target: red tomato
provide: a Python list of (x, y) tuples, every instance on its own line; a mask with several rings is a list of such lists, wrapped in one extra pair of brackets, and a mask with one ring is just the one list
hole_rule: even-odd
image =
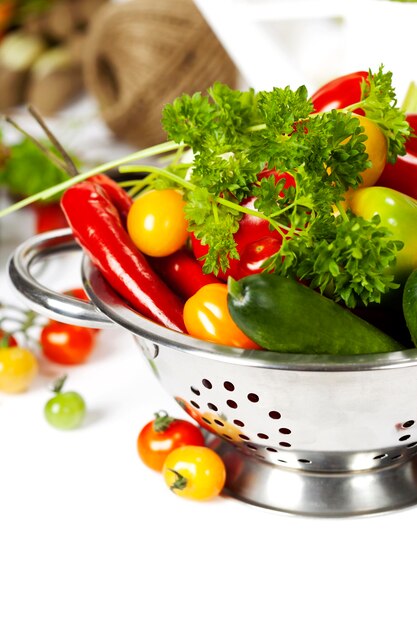
[(95, 331), (89, 328), (76, 326), (56, 321), (50, 321), (42, 330), (40, 338), (40, 342), (43, 353), (47, 358), (56, 363), (68, 365), (75, 365), (83, 363), (88, 359), (95, 345)]
[(395, 163), (387, 163), (378, 181), (378, 185), (391, 188), (417, 199), (417, 114), (406, 114), (406, 120), (410, 125), (413, 135), (406, 140), (406, 154), (397, 156)]
[(35, 230), (38, 234), (49, 231), (68, 227), (68, 223), (63, 213), (59, 203), (52, 203), (48, 204), (40, 203), (35, 203), (33, 207), (35, 214), (36, 221)]
[(406, 144), (406, 149), (407, 153), (411, 153), (413, 155), (417, 156), (417, 113), (407, 113), (406, 118), (407, 121), (410, 125), (413, 134), (407, 139)]
[(251, 243), (246, 246), (241, 257), (238, 270), (238, 278), (242, 278), (249, 275), (262, 272), (264, 264), (267, 260), (279, 251), (282, 242), (276, 238), (272, 237), (265, 237), (257, 241)]
[(14, 336), (0, 329), (0, 347), (15, 347), (19, 344), (18, 343), (14, 337)]
[(161, 471), (166, 458), (173, 450), (186, 445), (191, 445), (204, 446), (204, 440), (203, 434), (197, 426), (185, 420), (168, 417), (167, 412), (161, 411), (155, 414), (155, 419), (145, 425), (138, 435), (137, 442), (137, 449), (139, 456), (146, 466), (157, 471)]
[(89, 301), (89, 299), (84, 289), (80, 287), (78, 287), (63, 291), (64, 295), (68, 295), (79, 299), (85, 301)]
[[(234, 236), (236, 243), (239, 256), (243, 254), (244, 250), (247, 245), (264, 237), (272, 237), (281, 241), (281, 237), (277, 231), (270, 229), (267, 221), (263, 218), (248, 214), (244, 214), (240, 221), (238, 230)], [(229, 268), (224, 272), (219, 272), (218, 278), (226, 281), (229, 275), (238, 280), (239, 276), (239, 269), (240, 259), (233, 259), (229, 261)], [(203, 244), (192, 235), (191, 240), (193, 252), (196, 258), (199, 259), (207, 254), (208, 246)], [(242, 205), (251, 208), (254, 206), (254, 198), (249, 198)], [(261, 177), (268, 175), (274, 175), (270, 169), (267, 175), (266, 171)]]
[[(334, 109), (341, 109), (360, 101), (361, 97), (361, 87), (362, 81), (367, 79), (368, 74), (366, 71), (358, 71), (338, 77), (328, 82), (321, 87), (313, 94), (311, 98), (315, 111), (319, 112), (328, 111)], [(360, 113), (360, 110), (354, 112)]]
[[(63, 294), (71, 296), (80, 300), (90, 302), (90, 300), (87, 294), (83, 288), (79, 287), (75, 288), (74, 288), (64, 291)], [(91, 328), (90, 330), (94, 333), (99, 333), (101, 329), (97, 328)]]

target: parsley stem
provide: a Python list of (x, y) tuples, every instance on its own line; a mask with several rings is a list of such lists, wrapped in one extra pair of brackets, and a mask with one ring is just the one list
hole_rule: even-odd
[(268, 126), (264, 123), (260, 124), (259, 124), (248, 127), (247, 130), (249, 132), (253, 132), (263, 130), (265, 130), (267, 127)]
[(156, 166), (146, 165), (142, 166), (123, 166), (119, 168), (121, 173), (136, 173), (147, 172), (151, 174), (156, 174), (164, 177), (190, 190), (195, 190), (196, 186), (192, 182), (187, 181), (183, 178), (178, 176), (172, 172)]
[(273, 228), (279, 232), (282, 237), (286, 236), (283, 231), (284, 228), (286, 232), (287, 230), (285, 226), (281, 225), (273, 219), (271, 217), (267, 216), (259, 211), (234, 203), (222, 197), (219, 197), (216, 199), (218, 203), (243, 213), (257, 217), (266, 220)]

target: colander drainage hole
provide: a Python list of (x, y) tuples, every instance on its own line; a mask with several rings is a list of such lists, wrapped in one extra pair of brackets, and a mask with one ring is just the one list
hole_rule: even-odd
[(240, 427), (244, 427), (245, 425), (246, 424), (242, 421), (238, 419), (234, 419), (233, 422), (236, 425)]
[(257, 433), (257, 437), (261, 439), (269, 439), (269, 436), (267, 434), (263, 433)]
[(281, 414), (277, 411), (274, 410), (269, 412), (269, 417), (273, 419), (279, 419), (281, 418)]
[(243, 434), (240, 434), (238, 435), (240, 439), (247, 441), (251, 440), (250, 439), (249, 437)]
[(402, 457), (402, 454), (397, 454), (390, 457), (391, 460), (396, 460)]
[(227, 400), (226, 403), (230, 408), (235, 409), (238, 407), (237, 403), (235, 401), (231, 400)]
[(258, 449), (257, 446), (254, 445), (249, 443), (250, 444), (246, 444), (246, 447), (253, 450), (257, 450)]
[(224, 388), (229, 391), (234, 391), (235, 389), (235, 388), (234, 384), (229, 381), (225, 381), (223, 384)]
[(291, 447), (291, 444), (288, 442), (282, 441), (284, 442), (279, 442), (279, 445), (283, 447)]
[(417, 442), (414, 442), (409, 444), (405, 447), (409, 448), (413, 448), (417, 446)]
[(279, 451), (275, 448), (271, 447), (267, 447), (266, 450), (270, 452), (276, 453)]
[(253, 403), (255, 403), (259, 402), (259, 396), (257, 394), (253, 393), (249, 393), (247, 396), (248, 400)]
[(200, 395), (200, 391), (196, 388), (192, 386), (190, 388), (192, 393), (193, 393), (198, 396)]
[(402, 435), (404, 436), (399, 437), (399, 441), (405, 441), (407, 440), (412, 436), (408, 434), (406, 435)]
[(413, 426), (415, 422), (414, 420), (409, 420), (405, 422), (402, 425), (403, 428), (409, 428)]
[(200, 405), (196, 402), (193, 399), (192, 401), (191, 399), (190, 404), (193, 406), (197, 409), (200, 409)]
[(221, 427), (224, 427), (224, 422), (220, 421), (222, 420), (215, 419), (213, 420), (215, 424)]
[(304, 464), (311, 464), (312, 462), (311, 460), (305, 459), (298, 459), (298, 462)]
[(374, 457), (373, 456), (373, 460), (380, 460), (384, 459), (388, 457), (388, 454), (384, 453), (377, 455)]
[(202, 385), (208, 389), (212, 389), (213, 386), (211, 382), (207, 379), (202, 379)]
[(218, 407), (212, 403), (209, 402), (207, 405), (208, 408), (216, 412), (218, 411)]
[(287, 428), (280, 428), (279, 431), (282, 434), (291, 434), (291, 430)]

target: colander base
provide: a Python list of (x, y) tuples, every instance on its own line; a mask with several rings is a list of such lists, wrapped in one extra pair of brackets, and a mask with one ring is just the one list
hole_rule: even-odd
[(236, 499), (258, 506), (282, 512), (317, 517), (343, 517), (376, 514), (406, 508), (417, 504), (417, 457), (379, 469), (343, 472), (315, 472), (284, 468), (259, 460), (241, 452), (230, 444), (216, 437), (210, 437), (209, 445), (221, 456), (226, 466), (227, 476), (225, 492)]

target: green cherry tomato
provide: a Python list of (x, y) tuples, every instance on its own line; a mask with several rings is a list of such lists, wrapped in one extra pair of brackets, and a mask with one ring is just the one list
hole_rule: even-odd
[(68, 430), (79, 427), (83, 421), (86, 413), (86, 405), (84, 400), (78, 392), (72, 391), (62, 391), (63, 382), (61, 378), (54, 387), (55, 394), (46, 404), (44, 408), (44, 415), (49, 424), (59, 429)]
[(397, 261), (395, 269), (395, 278), (403, 283), (407, 277), (417, 266), (417, 200), (398, 191), (389, 188), (377, 186), (354, 190), (349, 197), (349, 204), (354, 214), (368, 220), (375, 215), (379, 215), (382, 226), (390, 230), (393, 239), (404, 242), (404, 247), (397, 252)]

